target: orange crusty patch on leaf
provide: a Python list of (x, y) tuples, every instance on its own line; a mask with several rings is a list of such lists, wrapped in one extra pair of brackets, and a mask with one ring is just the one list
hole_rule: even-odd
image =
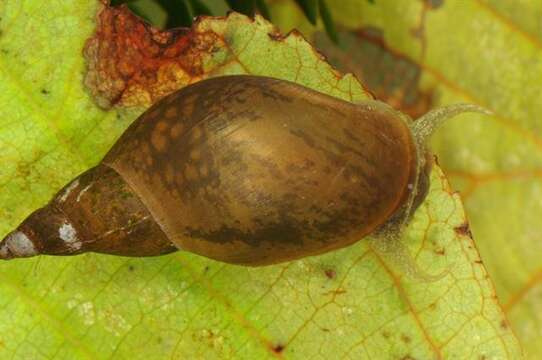
[(96, 15), (96, 31), (87, 41), (84, 48), (84, 54), (87, 61), (86, 87), (97, 104), (103, 108), (139, 106), (148, 107), (164, 96), (180, 88), (208, 77), (226, 74), (256, 74), (289, 80), (350, 101), (373, 98), (351, 74), (343, 75), (328, 64), (324, 56), (320, 53), (295, 29), (284, 35), (273, 25), (257, 15), (253, 19), (231, 11), (226, 17), (204, 16), (197, 18), (190, 29), (175, 29), (163, 31), (153, 27), (135, 15), (126, 6), (110, 7), (104, 2)]
[(201, 31), (198, 27), (199, 19), (191, 29), (177, 29), (162, 31), (148, 24), (134, 14), (124, 5), (117, 7), (103, 5), (97, 16), (97, 25), (95, 34), (86, 43), (84, 51), (88, 69), (85, 79), (85, 85), (99, 106), (108, 109), (114, 106), (148, 106), (167, 94), (192, 82), (200, 80), (204, 73), (204, 61), (224, 42), (217, 34), (210, 31)]

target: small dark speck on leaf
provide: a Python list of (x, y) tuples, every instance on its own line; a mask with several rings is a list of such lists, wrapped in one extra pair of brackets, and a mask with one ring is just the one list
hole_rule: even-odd
[(41, 89), (41, 91), (40, 92), (45, 95), (51, 94), (49, 93), (51, 92), (45, 89)]
[(129, 271), (132, 272), (136, 269), (135, 268), (133, 265), (129, 265), (128, 268)]
[(454, 228), (454, 229), (456, 233), (457, 234), (461, 236), (467, 236), (471, 238), (472, 238), (472, 233), (469, 226), (468, 222), (466, 222), (462, 224)]
[(501, 328), (506, 330), (508, 327), (507, 321), (503, 319), (500, 324)]
[(204, 271), (206, 274), (210, 269), (210, 267), (209, 266), (205, 266)]
[(270, 32), (267, 34), (269, 37), (269, 38), (275, 41), (279, 41), (283, 38), (281, 34), (280, 33)]
[(326, 277), (330, 279), (334, 279), (336, 276), (336, 272), (334, 270), (330, 269), (326, 269), (325, 272)]
[(407, 335), (406, 334), (402, 334), (401, 336), (401, 340), (405, 343), (409, 343), (411, 342), (411, 338)]
[(272, 349), (274, 351), (272, 352), (278, 353), (282, 353), (284, 350), (284, 346), (280, 344), (275, 345)]

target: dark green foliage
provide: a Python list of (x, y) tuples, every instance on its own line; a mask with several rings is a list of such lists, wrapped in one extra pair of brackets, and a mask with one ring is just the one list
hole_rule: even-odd
[[(146, 0), (152, 1), (160, 5), (167, 14), (166, 28), (183, 27), (188, 27), (193, 24), (193, 19), (200, 15), (213, 15), (203, 0)], [(337, 36), (334, 23), (325, 0), (291, 0), (295, 1), (311, 24), (316, 25), (320, 17), (327, 33), (334, 42), (337, 42)], [(264, 18), (271, 20), (271, 15), (266, 0), (223, 0), (231, 10), (253, 17), (256, 12), (260, 13)], [(135, 7), (129, 5), (136, 0), (111, 0), (111, 5), (116, 6), (127, 3), (131, 10), (149, 22), (150, 17), (145, 14), (140, 13)], [(375, 0), (366, 0), (373, 4)]]
[(331, 40), (335, 43), (338, 43), (338, 38), (334, 23), (332, 19), (331, 15), (324, 0), (319, 0), (320, 15), (321, 17), (326, 31)]
[(303, 11), (308, 20), (314, 25), (316, 24), (318, 16), (318, 0), (295, 0), (295, 1), (300, 7)]
[(269, 20), (271, 19), (270, 13), (264, 0), (256, 0), (256, 5), (261, 15), (265, 18)]
[(187, 0), (156, 0), (160, 5), (168, 14), (167, 19), (166, 28), (183, 27), (188, 27), (192, 25), (194, 14), (190, 5)]
[(254, 14), (255, 8), (255, 0), (226, 0), (226, 1), (232, 10), (251, 16), (255, 15)]
[(126, 3), (134, 2), (136, 0), (111, 0), (110, 3), (111, 6), (118, 6), (123, 4)]
[(190, 1), (194, 15), (212, 15), (212, 14), (209, 8), (203, 3), (199, 0), (190, 0)]

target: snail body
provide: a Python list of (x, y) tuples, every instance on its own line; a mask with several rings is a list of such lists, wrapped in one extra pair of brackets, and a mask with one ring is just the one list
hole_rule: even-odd
[(225, 262), (246, 265), (267, 265), (318, 254), (351, 245), (369, 234), (385, 229), (402, 227), (427, 194), (431, 155), (425, 148), (425, 140), (439, 121), (463, 111), (480, 109), (463, 105), (428, 114), (424, 121), (412, 123), (408, 117), (377, 101), (369, 101), (353, 104), (283, 80), (253, 76), (227, 76), (200, 81), (164, 98), (152, 106), (129, 127), (99, 164), (73, 180), (45, 206), (32, 214), (0, 243), (0, 258), (26, 257), (40, 254), (69, 255), (89, 251), (128, 256), (154, 256), (180, 249)]

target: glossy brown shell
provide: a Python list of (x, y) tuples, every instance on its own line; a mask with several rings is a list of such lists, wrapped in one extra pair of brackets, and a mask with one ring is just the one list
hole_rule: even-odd
[(229, 76), (205, 80), (185, 88), (161, 100), (136, 120), (102, 161), (117, 171), (136, 193), (169, 239), (181, 249), (230, 263), (259, 265), (275, 263), (321, 253), (352, 244), (385, 223), (406, 201), (416, 176), (416, 149), (404, 117), (381, 103), (369, 102), (355, 105), (286, 81), (254, 76)]

